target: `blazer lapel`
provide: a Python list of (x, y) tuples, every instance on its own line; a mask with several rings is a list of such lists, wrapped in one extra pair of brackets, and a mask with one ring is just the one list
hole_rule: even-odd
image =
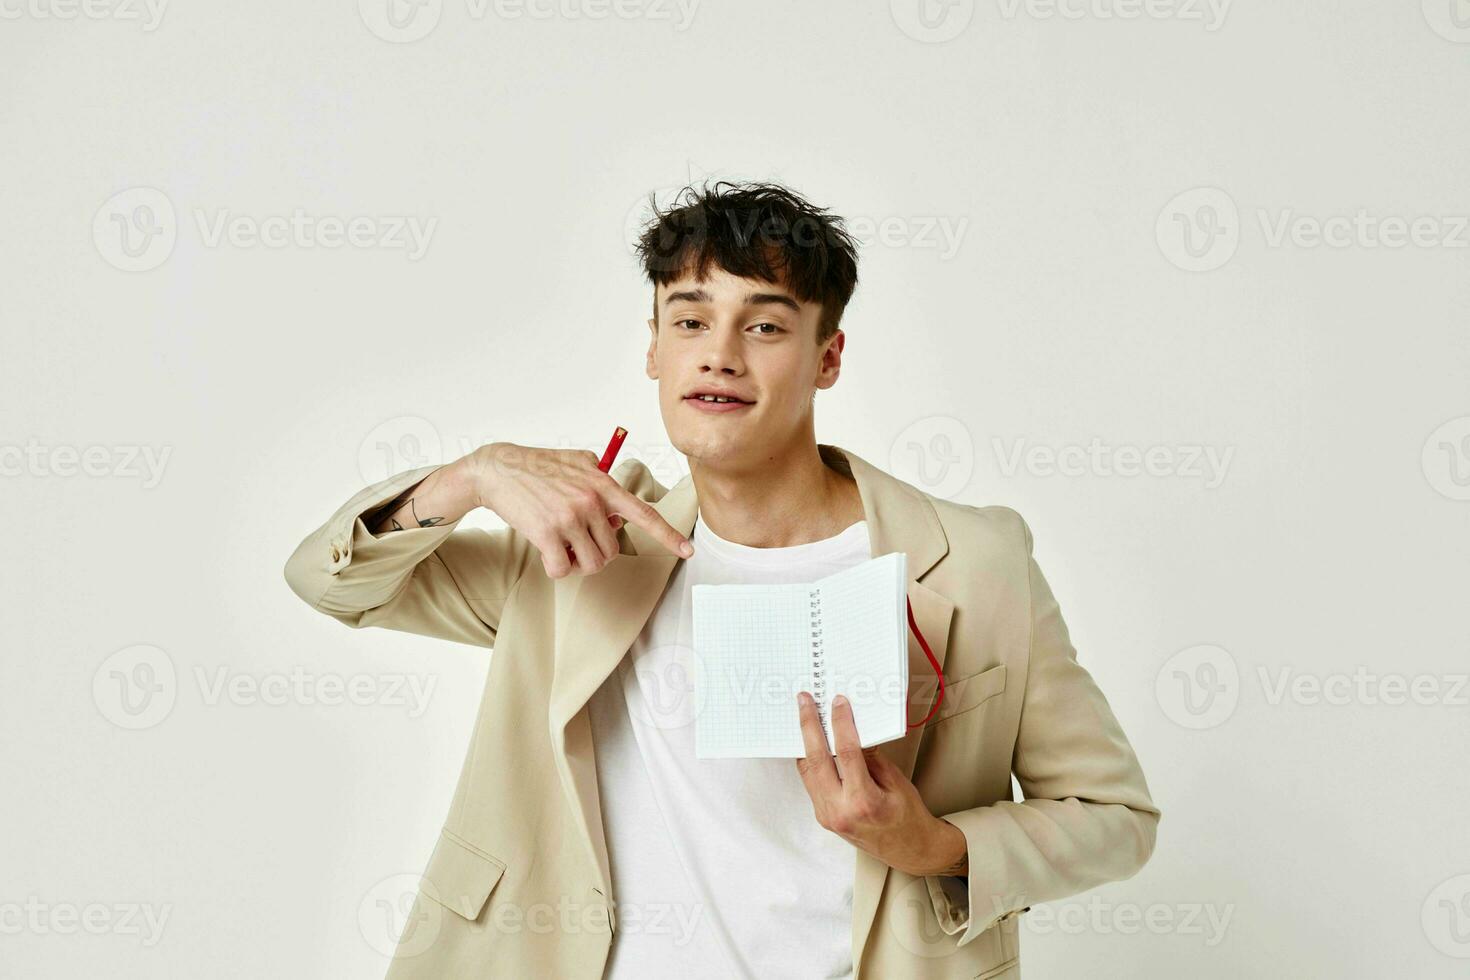
[[(548, 715), (551, 749), (561, 783), (582, 832), (581, 836), (601, 877), (601, 893), (611, 895), (611, 879), (604, 833), (587, 702), (626, 654), (652, 614), (680, 558), (635, 524), (625, 524), (619, 536), (621, 554), (592, 576), (568, 576), (554, 581), (556, 616), (552, 679)], [(698, 507), (692, 480), (688, 475), (652, 505), (667, 522), (686, 537), (691, 535)]]
[[(833, 460), (830, 450), (844, 456), (861, 493), (874, 556), (900, 551), (907, 554), (908, 598), (916, 624), (941, 668), (945, 662), (954, 602), (920, 580), (948, 551), (948, 542), (932, 504), (915, 489), (872, 465), (849, 451), (819, 445), (825, 459)], [(855, 974), (860, 975), (859, 967), (889, 866), (862, 850), (856, 849), (852, 906), (852, 958)], [(909, 723), (916, 723), (927, 714), (938, 691), (936, 674), (912, 630), (908, 630)], [(878, 746), (908, 778), (912, 773), (925, 726), (911, 729), (904, 738)]]
[[(681, 558), (667, 550), (639, 526), (626, 523), (620, 536), (620, 555), (594, 576), (568, 576), (555, 581), (556, 623), (548, 717), (550, 740), (559, 778), (582, 832), (580, 836), (601, 876), (603, 895), (611, 895), (611, 880), (603, 828), (587, 702), (626, 654), (651, 616)], [(908, 597), (916, 622), (941, 668), (945, 660), (954, 603), (919, 580), (948, 552), (948, 543), (932, 504), (916, 490), (840, 447), (818, 444), (823, 461), (854, 478), (859, 490), (873, 556), (902, 551), (907, 555)], [(854, 965), (859, 962), (889, 867), (856, 848), (852, 944)], [(911, 630), (908, 634), (910, 723), (926, 715), (938, 690), (933, 670)], [(699, 508), (691, 476), (686, 476), (652, 505), (680, 534), (691, 535)], [(915, 727), (903, 738), (879, 747), (909, 777), (924, 729)]]

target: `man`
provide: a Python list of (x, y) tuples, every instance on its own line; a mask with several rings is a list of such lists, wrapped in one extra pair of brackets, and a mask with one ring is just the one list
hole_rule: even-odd
[[(1137, 872), (1152, 854), (1159, 817), (1135, 755), (1102, 694), (1077, 660), (1057, 603), (1032, 556), (1032, 532), (1014, 509), (937, 500), (814, 435), (814, 392), (837, 383), (845, 337), (837, 325), (856, 285), (855, 248), (838, 220), (778, 185), (722, 183), (688, 191), (652, 220), (638, 247), (655, 295), (645, 373), (656, 382), (669, 439), (690, 461), (690, 475), (667, 489), (634, 459), (602, 474), (595, 454), (492, 443), (451, 464), (407, 471), (363, 490), (299, 545), (285, 567), (292, 590), (316, 609), (352, 627), (384, 626), (494, 649), (481, 708), (449, 816), (428, 865), (388, 978), (729, 976), (734, 977), (1019, 977), (1018, 913)], [(906, 553), (913, 620), (945, 675), (943, 697), (919, 638), (909, 635), (911, 731), (902, 739), (860, 749), (849, 707), (833, 704), (834, 756), (808, 698), (796, 703), (808, 754), (799, 760), (694, 758), (691, 591), (694, 584), (808, 581), (895, 550)], [(454, 529), (465, 512), (482, 505), (505, 521), (503, 530)], [(1026, 798), (1012, 801), (1013, 770)]]

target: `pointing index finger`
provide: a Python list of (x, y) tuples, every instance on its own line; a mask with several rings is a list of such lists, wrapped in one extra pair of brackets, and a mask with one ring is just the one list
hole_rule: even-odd
[(612, 479), (606, 499), (610, 512), (619, 514), (629, 522), (642, 528), (672, 552), (684, 558), (692, 557), (693, 547), (684, 536), (665, 520), (653, 506), (622, 487)]

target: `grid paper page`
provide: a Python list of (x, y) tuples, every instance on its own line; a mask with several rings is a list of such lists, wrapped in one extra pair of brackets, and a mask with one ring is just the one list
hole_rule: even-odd
[(810, 676), (810, 584), (759, 584), (715, 585), (700, 584), (693, 587), (693, 630), (697, 758), (794, 758), (805, 755), (796, 696), (800, 684)]
[(821, 599), (822, 644), (827, 678), (827, 696), (821, 709), (831, 751), (837, 751), (830, 723), (831, 699), (840, 693), (848, 698), (863, 748), (902, 737), (908, 732), (906, 706), (908, 682), (906, 598), (906, 553), (893, 552), (822, 578), (815, 585)]

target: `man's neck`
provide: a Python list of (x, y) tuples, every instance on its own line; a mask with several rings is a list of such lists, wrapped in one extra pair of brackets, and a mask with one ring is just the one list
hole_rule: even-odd
[(699, 518), (717, 537), (751, 547), (789, 547), (831, 537), (864, 518), (863, 504), (855, 481), (826, 465), (813, 441), (790, 454), (766, 459), (757, 468), (734, 471), (691, 461), (691, 475), (698, 500)]

